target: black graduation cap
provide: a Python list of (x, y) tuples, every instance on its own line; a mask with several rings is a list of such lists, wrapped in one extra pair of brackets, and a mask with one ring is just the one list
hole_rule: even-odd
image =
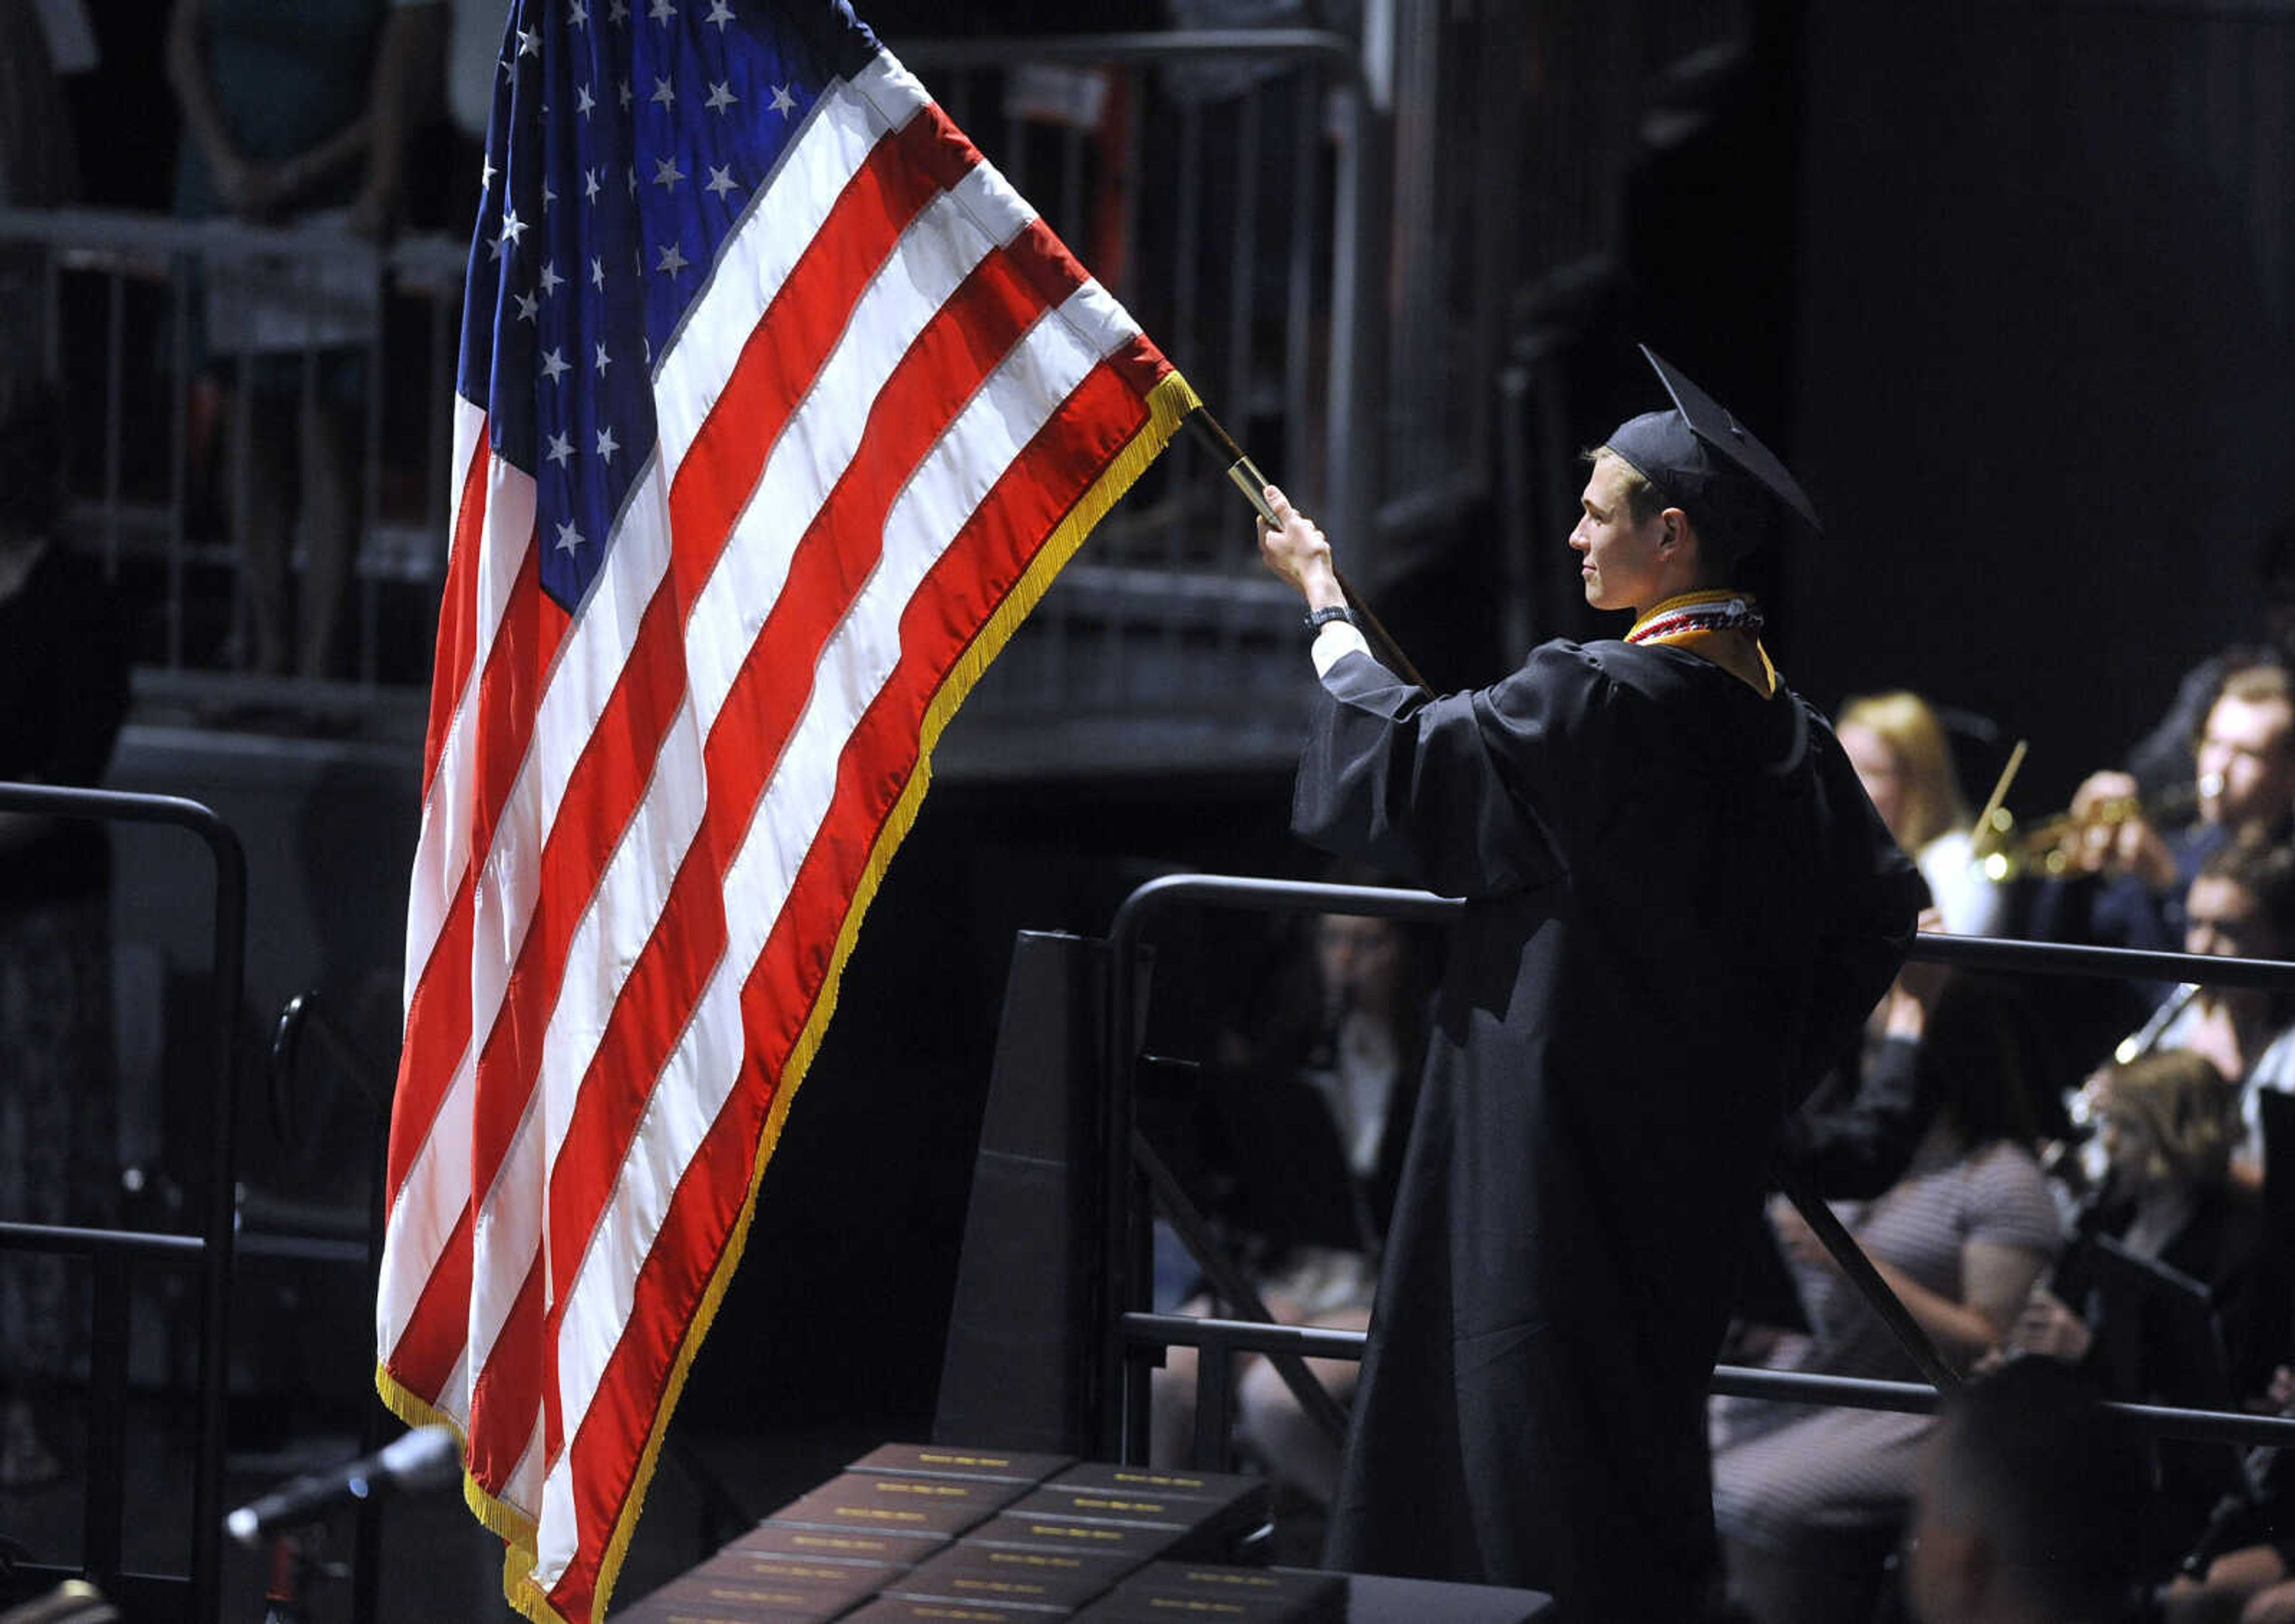
[(1813, 533), (1823, 533), (1812, 503), (1784, 464), (1727, 410), (1646, 346), (1639, 347), (1675, 403), (1676, 410), (1642, 414), (1622, 424), (1609, 438), (1606, 445), (1696, 518), (1700, 510), (1724, 509), (1740, 511), (1758, 503), (1749, 485), (1771, 494), (1804, 521)]

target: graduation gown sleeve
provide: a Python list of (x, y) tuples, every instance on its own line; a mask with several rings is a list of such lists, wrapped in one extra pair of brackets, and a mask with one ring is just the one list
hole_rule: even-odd
[[(1322, 679), (1327, 702), (1316, 706), (1294, 797), (1293, 824), (1301, 836), (1335, 853), (1362, 858), (1412, 883), (1449, 896), (1487, 898), (1539, 889), (1558, 876), (1567, 835), (1551, 823), (1561, 809), (1551, 780), (1566, 771), (1609, 687), (1597, 665), (1573, 645), (1548, 644), (1522, 668), (1491, 689), (1430, 699), (1360, 652), (1340, 657)], [(1582, 771), (1601, 770), (1580, 760)]]

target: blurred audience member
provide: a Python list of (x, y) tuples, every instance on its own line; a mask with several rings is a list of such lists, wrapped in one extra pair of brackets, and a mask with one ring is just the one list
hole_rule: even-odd
[(2129, 1616), (2135, 1575), (2131, 1563), (2144, 1512), (2145, 1463), (2132, 1426), (2103, 1408), (2076, 1377), (2045, 1361), (2016, 1361), (1960, 1389), (1947, 1400), (1920, 1461), (1903, 1570), (1909, 1604), (1917, 1624), (2112, 1624)]
[[(111, 1071), (108, 839), (93, 821), (0, 812), (0, 1048), (7, 1079), (0, 1092), (0, 1220), (54, 1225), (104, 1222), (118, 1183), (115, 1089)], [(47, 389), (0, 373), (0, 780), (86, 787), (101, 779), (127, 704), (127, 666), (110, 596), (96, 568), (63, 548), (56, 536), (60, 453), (56, 404)], [(65, 1378), (86, 1323), (84, 1274), (59, 1255), (0, 1253), (0, 1488), (53, 1480), (63, 1469), (42, 1428), (51, 1387)]]
[[(2035, 1132), (2016, 1012), (2003, 993), (1979, 982), (1952, 981), (1938, 997), (1918, 1056), (1940, 1108), (1905, 1178), (1875, 1201), (1841, 1208), (1842, 1220), (1944, 1358), (1969, 1366), (1998, 1344), (2059, 1243), (2055, 1210), (2030, 1147)], [(1868, 1616), (1910, 1496), (1915, 1450), (1933, 1423), (1926, 1416), (1755, 1400), (1718, 1400), (1714, 1408), (1714, 1498), (1733, 1593), (1760, 1624)], [(1783, 1342), (1771, 1363), (1786, 1369), (1885, 1379), (1918, 1380), (1918, 1368), (1796, 1213), (1779, 1203), (1772, 1212), (1813, 1328)]]
[[(2263, 1392), (2286, 1349), (2287, 1313), (2278, 1272), (2262, 1254), (2259, 1209), (2231, 1187), (2231, 1157), (2241, 1131), (2238, 1092), (2209, 1058), (2193, 1050), (2157, 1052), (2104, 1070), (2090, 1086), (2098, 1140), (2108, 1162), (2103, 1183), (2081, 1212), (2074, 1240), (2050, 1285), (2034, 1289), (2009, 1341), (2012, 1348), (2079, 1366), (2113, 1398), (2201, 1408), (2224, 1407)], [(2166, 1566), (2194, 1540), (2222, 1487), (2220, 1445), (2161, 1444), (2160, 1492), (2149, 1524), (2154, 1560)], [(2171, 1270), (2153, 1286), (2114, 1264), (2107, 1250)]]
[[(192, 219), (225, 214), (256, 224), (294, 219), (385, 235), (400, 213), (404, 139), (421, 83), (436, 81), (439, 16), (433, 0), (176, 0), (167, 28), (167, 66), (186, 127), (176, 181), (176, 212)], [(233, 445), (251, 640), (246, 660), (259, 672), (332, 675), (336, 632), (356, 534), (357, 425), (369, 387), (360, 347), (372, 341), (380, 318), (372, 271), (348, 260), (274, 273), (264, 261), (246, 260), (219, 267), (191, 301), (195, 363), (206, 369), (218, 354), (246, 357), (246, 366), (220, 369), (225, 388), (247, 380)], [(305, 555), (304, 591), (290, 657), (287, 556), (298, 535)], [(216, 385), (195, 393), (195, 422), (213, 423)], [(238, 469), (237, 436), (244, 436), (246, 469)]]
[[(1288, 1220), (1251, 1200), (1254, 1156), (1268, 1154), (1264, 1145), (1231, 1141), (1224, 1149), (1242, 1196), (1240, 1235), (1252, 1282), (1278, 1321), (1331, 1328), (1364, 1329), (1376, 1281), (1379, 1247), (1391, 1214), (1425, 1053), (1425, 1008), (1432, 972), (1408, 926), (1381, 918), (1329, 915), (1313, 920), (1311, 975), (1264, 1011), (1250, 1036), (1229, 1039), (1213, 1070), (1213, 1085), (1246, 1110), (1213, 1112), (1230, 1125), (1276, 1120), (1248, 1109), (1253, 1094), (1304, 1087), (1328, 1119), (1337, 1163), (1331, 1170), (1344, 1212), (1327, 1215), (1311, 1241), (1286, 1232)], [(1245, 1360), (1237, 1379), (1237, 1435), (1275, 1477), (1318, 1505), (1327, 1503), (1335, 1485), (1340, 1448), (1303, 1408), (1271, 1364), (1256, 1358)], [(1186, 1459), (1194, 1423), (1195, 1360), (1191, 1351), (1174, 1349), (1155, 1387), (1158, 1460)], [(1351, 1399), (1359, 1366), (1351, 1361), (1317, 1361), (1309, 1367), (1342, 1405)], [(1182, 1311), (1205, 1312), (1210, 1300), (1199, 1298)]]
[[(2271, 1321), (2250, 1326), (2248, 1285), (2258, 1262), (2258, 1214), (2231, 1184), (2232, 1153), (2241, 1133), (2237, 1091), (2209, 1057), (2192, 1050), (2167, 1050), (2109, 1067), (2090, 1083), (2091, 1109), (2107, 1169), (2103, 1184), (2082, 1210), (2073, 1245), (2050, 1285), (2036, 1288), (2016, 1326), (2011, 1346), (2076, 1364), (2088, 1359), (2110, 1309), (2093, 1291), (2090, 1253), (2097, 1236), (2109, 1236), (2128, 1253), (2161, 1263), (2208, 1288), (2236, 1392), (2261, 1392), (2282, 1351), (2283, 1326)], [(2178, 1370), (2182, 1351), (2165, 1341), (2148, 1351), (2137, 1388), (2115, 1396), (2200, 1404), (2223, 1396), (2198, 1390), (2199, 1375)]]
[(2263, 638), (2259, 644), (2234, 646), (2210, 656), (2186, 673), (2167, 714), (2130, 752), (2126, 766), (2148, 804), (2190, 784), (2195, 773), (2194, 749), (2209, 709), (2232, 671), (2258, 663), (2288, 665), (2295, 656), (2295, 514), (2275, 522), (2263, 536), (2255, 559)]
[[(2262, 1446), (2243, 1452), (2239, 1486), (2218, 1503), (2212, 1519), (2185, 1563), (2185, 1571), (2162, 1589), (2159, 1615), (2164, 1624), (2295, 1624), (2295, 1450)], [(2279, 1416), (2295, 1415), (2295, 1372), (2283, 1367), (2275, 1373), (2270, 1397)]]
[(2188, 798), (2196, 820), (2182, 828), (2169, 828), (2139, 801), (2136, 780), (2125, 771), (2095, 773), (2076, 790), (2070, 812), (2084, 829), (2075, 861), (2082, 872), (2107, 881), (2087, 910), (2093, 941), (2135, 947), (2170, 947), (2181, 929), (2184, 896), (2207, 858), (2250, 830), (2274, 840), (2284, 839), (2295, 817), (2295, 691), (2286, 670), (2275, 663), (2231, 669), (2208, 708), (2195, 746), (2195, 770)]
[[(2284, 841), (2295, 804), (2295, 704), (2286, 672), (2275, 665), (2250, 665), (2232, 671), (2205, 712), (2193, 779), (2168, 799), (2192, 810), (2192, 820), (2177, 827), (2168, 815), (2175, 807), (2138, 802), (2135, 779), (2124, 772), (2096, 773), (2082, 784), (2073, 799), (2065, 871), (2032, 887), (2021, 934), (2039, 941), (2173, 951), (2185, 940), (2187, 893), (2206, 861), (2240, 836)], [(2036, 991), (2075, 1079), (2109, 1057), (2127, 1033), (2141, 1025), (2173, 989), (2161, 983), (2054, 978), (2061, 984)]]
[(1915, 858), (1941, 918), (1941, 928), (1956, 934), (1994, 934), (2001, 915), (1999, 893), (1972, 860), (1972, 818), (1964, 797), (1945, 730), (1931, 706), (1915, 693), (1900, 691), (1855, 699), (1842, 709), (1835, 734), (1868, 795), (1901, 848)]
[[(2236, 1087), (2241, 1126), (2230, 1168), (2233, 1180), (2250, 1196), (2259, 1192), (2265, 1172), (2259, 1094), (2263, 1090), (2295, 1091), (2295, 998), (2262, 989), (2189, 986), (2161, 1008), (2155, 1030), (2139, 1035), (2138, 1041), (2163, 1050), (2189, 1050), (2206, 1057)], [(2184, 951), (2195, 955), (2282, 959), (2295, 952), (2295, 847), (2272, 842), (2252, 832), (2214, 853), (2202, 865), (2185, 898)]]

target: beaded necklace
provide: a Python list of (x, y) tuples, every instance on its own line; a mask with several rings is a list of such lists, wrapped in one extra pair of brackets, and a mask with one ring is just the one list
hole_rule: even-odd
[(1684, 649), (1721, 667), (1766, 698), (1773, 696), (1778, 689), (1778, 676), (1758, 637), (1766, 623), (1754, 600), (1748, 594), (1724, 588), (1689, 592), (1663, 600), (1638, 619), (1623, 640), (1633, 644), (1656, 643)]

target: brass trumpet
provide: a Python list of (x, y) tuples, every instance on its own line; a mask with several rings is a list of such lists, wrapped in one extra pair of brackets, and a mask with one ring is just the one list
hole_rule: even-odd
[(2026, 752), (2025, 741), (2019, 741), (1972, 830), (1971, 858), (1990, 881), (2003, 882), (2030, 875), (2057, 878), (2071, 872), (2081, 851), (2102, 837), (2107, 842), (2119, 828), (2134, 820), (2178, 820), (2193, 815), (2201, 800), (2221, 794), (2220, 774), (2207, 774), (2193, 787), (2175, 786), (2157, 796), (2150, 805), (2133, 796), (2107, 797), (2079, 812), (2069, 809), (2022, 828), (2002, 803)]
[(1988, 878), (1999, 883), (2033, 873), (2056, 878), (2070, 871), (2080, 849), (2097, 835), (2144, 816), (2145, 809), (2135, 796), (2108, 798), (2083, 814), (2066, 810), (2020, 830), (2014, 815), (2003, 807), (1993, 809), (1987, 820), (1977, 828), (1972, 842), (1972, 855)]

